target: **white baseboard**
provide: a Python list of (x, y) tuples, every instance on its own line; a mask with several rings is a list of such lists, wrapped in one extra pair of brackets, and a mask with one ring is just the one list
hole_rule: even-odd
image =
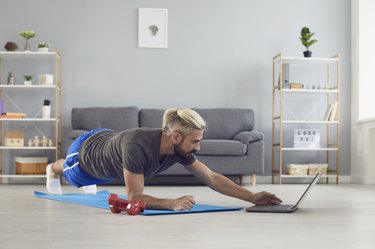
[(363, 176), (351, 176), (351, 181), (352, 183), (367, 184), (375, 184), (375, 181), (372, 180), (367, 177)]
[[(283, 179), (283, 183), (306, 183), (312, 180), (310, 179), (312, 178), (285, 178), (287, 179)], [(271, 184), (272, 182), (272, 177), (270, 176), (258, 176), (257, 174), (256, 179), (256, 183), (259, 184)], [(349, 183), (353, 182), (352, 179), (352, 177), (348, 175), (341, 175), (343, 176), (339, 176), (339, 183)], [(243, 184), (251, 184), (251, 180), (250, 176), (243, 176)], [(334, 180), (333, 178), (329, 180), (329, 183), (335, 183), (335, 178)], [(325, 178), (323, 178), (319, 181), (324, 182), (325, 182)]]

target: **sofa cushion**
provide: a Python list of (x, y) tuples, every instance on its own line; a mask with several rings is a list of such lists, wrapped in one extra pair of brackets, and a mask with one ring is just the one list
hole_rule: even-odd
[(263, 140), (264, 136), (263, 133), (256, 131), (250, 131), (252, 132), (246, 131), (244, 131), (239, 133), (232, 139), (240, 141), (245, 144), (248, 144)]
[(224, 140), (214, 139), (216, 140), (209, 139), (205, 139), (201, 141), (201, 148), (199, 152), (197, 152), (197, 155), (203, 155), (224, 156), (242, 156), (246, 154), (247, 149), (247, 145), (239, 141), (231, 140)]
[(90, 130), (98, 128), (107, 128), (119, 131), (139, 127), (138, 116), (138, 107), (93, 107), (89, 108), (72, 108), (72, 130)]
[(245, 131), (249, 131), (253, 130), (254, 124), (254, 114), (253, 110), (249, 109), (220, 108), (212, 109), (193, 109), (197, 111), (206, 122), (207, 126), (206, 131), (204, 134), (204, 139), (231, 139), (240, 132)]
[(139, 119), (140, 127), (159, 128), (163, 127), (162, 126), (162, 119), (164, 114), (164, 110), (160, 109), (141, 109), (139, 113)]

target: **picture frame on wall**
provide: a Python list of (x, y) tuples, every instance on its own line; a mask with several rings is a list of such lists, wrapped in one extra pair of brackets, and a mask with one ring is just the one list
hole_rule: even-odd
[(138, 47), (143, 48), (168, 48), (168, 9), (152, 8), (138, 8)]

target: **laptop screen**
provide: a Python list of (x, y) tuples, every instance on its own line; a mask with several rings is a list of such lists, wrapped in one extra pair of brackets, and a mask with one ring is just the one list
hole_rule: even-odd
[(316, 174), (316, 175), (313, 180), (303, 194), (298, 201), (295, 206), (296, 207), (302, 203), (306, 196), (308, 194), (312, 187), (313, 186), (316, 184), (322, 174), (320, 173)]

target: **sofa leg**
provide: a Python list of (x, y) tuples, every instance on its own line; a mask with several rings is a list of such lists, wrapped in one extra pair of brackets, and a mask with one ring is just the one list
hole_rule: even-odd
[(256, 174), (251, 174), (251, 180), (252, 186), (255, 186), (256, 184)]

